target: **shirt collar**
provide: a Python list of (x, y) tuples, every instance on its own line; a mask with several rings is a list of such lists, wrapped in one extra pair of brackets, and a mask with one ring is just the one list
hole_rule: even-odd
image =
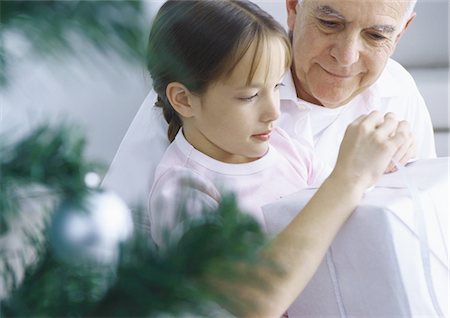
[(222, 162), (212, 158), (194, 148), (186, 139), (181, 128), (178, 132), (173, 142), (173, 143), (184, 155), (188, 161), (193, 161), (198, 165), (202, 166), (207, 169), (215, 172), (230, 175), (248, 175), (262, 171), (270, 167), (278, 160), (275, 153), (277, 151), (270, 145), (266, 154), (260, 158), (252, 162), (235, 164)]
[(284, 77), (282, 82), (284, 86), (280, 86), (280, 99), (283, 100), (289, 100), (294, 102), (297, 103), (302, 100), (297, 97), (296, 90), (294, 82), (292, 75), (292, 72), (289, 70)]

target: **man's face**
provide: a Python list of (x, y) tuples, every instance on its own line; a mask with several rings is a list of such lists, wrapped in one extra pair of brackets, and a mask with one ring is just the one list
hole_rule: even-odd
[(298, 96), (307, 101), (330, 108), (334, 108), (345, 104), (376, 81), (383, 70), (397, 43), (404, 29), (405, 21), (404, 17), (409, 1), (374, 0), (304, 0), (304, 2), (288, 9), (288, 25), (293, 34), (294, 65), (293, 63), (294, 78)]

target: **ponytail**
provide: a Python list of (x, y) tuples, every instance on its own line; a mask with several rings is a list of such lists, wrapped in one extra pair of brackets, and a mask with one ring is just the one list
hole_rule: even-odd
[(173, 108), (166, 98), (162, 98), (159, 94), (156, 103), (155, 101), (155, 106), (158, 107), (162, 108), (164, 117), (166, 121), (169, 125), (167, 133), (167, 137), (171, 143), (175, 138), (179, 130), (182, 126), (182, 122), (178, 114)]

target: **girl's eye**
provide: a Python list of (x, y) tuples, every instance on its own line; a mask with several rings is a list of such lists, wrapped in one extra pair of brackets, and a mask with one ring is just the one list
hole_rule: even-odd
[(258, 96), (258, 94), (254, 94), (254, 95), (247, 97), (239, 97), (239, 100), (246, 101), (250, 101), (256, 97)]
[(275, 89), (277, 89), (281, 87), (282, 87), (286, 86), (282, 83), (279, 83), (275, 85)]

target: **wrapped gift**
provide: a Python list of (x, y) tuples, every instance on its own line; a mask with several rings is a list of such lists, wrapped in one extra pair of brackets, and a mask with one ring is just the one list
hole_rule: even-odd
[[(448, 182), (449, 158), (434, 159), (417, 161), (398, 171), (384, 176), (376, 186), (365, 194), (361, 203), (337, 235), (317, 271), (307, 286), (288, 310), (289, 317), (431, 317), (448, 316), (449, 271), (448, 244), (448, 217), (449, 209)], [(282, 230), (296, 215), (314, 194), (317, 189), (305, 189), (263, 207), (266, 224), (269, 234), (275, 234)]]

